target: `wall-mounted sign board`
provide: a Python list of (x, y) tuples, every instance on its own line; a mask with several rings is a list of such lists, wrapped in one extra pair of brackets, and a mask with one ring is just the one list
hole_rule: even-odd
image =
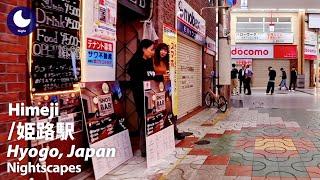
[(32, 86), (33, 87), (32, 92), (34, 93), (73, 89), (73, 83), (80, 81), (80, 32), (80, 20), (79, 22), (80, 15), (79, 0), (70, 0), (66, 1), (60, 0), (55, 1), (39, 0), (32, 0), (32, 9), (36, 12), (37, 22), (37, 27), (32, 36), (31, 54), (32, 56), (31, 70)]

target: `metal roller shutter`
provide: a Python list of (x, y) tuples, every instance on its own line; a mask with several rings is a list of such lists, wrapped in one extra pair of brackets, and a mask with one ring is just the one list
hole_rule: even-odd
[(288, 80), (287, 79), (287, 84), (289, 83), (290, 73), (290, 61), (288, 60), (253, 60), (253, 65), (252, 69), (254, 73), (254, 76), (252, 82), (252, 86), (255, 87), (266, 87), (269, 78), (268, 75), (268, 67), (270, 66), (274, 67), (273, 68), (277, 73), (275, 88), (280, 84), (281, 80), (281, 73), (280, 69), (281, 67), (284, 68), (287, 74)]
[(178, 35), (177, 66), (177, 76), (178, 98), (178, 117), (181, 117), (191, 112), (196, 108), (202, 105), (202, 96), (201, 98), (202, 92), (202, 47), (196, 43)]

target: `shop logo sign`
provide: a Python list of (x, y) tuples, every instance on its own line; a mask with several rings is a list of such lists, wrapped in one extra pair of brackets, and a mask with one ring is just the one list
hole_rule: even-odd
[(274, 54), (273, 45), (257, 44), (243, 44), (241, 45), (232, 46), (231, 49), (231, 58), (238, 59), (247, 59), (247, 58), (251, 59), (253, 58), (258, 59), (269, 58), (273, 58)]
[(176, 2), (176, 6), (177, 30), (192, 38), (203, 45), (205, 42), (206, 25), (206, 21), (188, 4), (185, 0), (177, 0)]
[(98, 106), (100, 114), (100, 116), (106, 116), (114, 113), (114, 109), (113, 105), (111, 92), (110, 94), (104, 95), (99, 96), (98, 99)]
[(24, 36), (28, 35), (35, 29), (36, 25), (36, 18), (35, 14), (30, 8), (26, 7), (17, 7), (10, 11), (7, 18), (7, 23), (8, 27), (13, 34), (20, 36)]

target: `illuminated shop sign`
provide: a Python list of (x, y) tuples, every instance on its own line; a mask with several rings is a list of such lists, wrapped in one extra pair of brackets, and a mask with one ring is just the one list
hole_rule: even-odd
[(261, 44), (245, 44), (241, 45), (231, 46), (231, 58), (237, 59), (241, 58), (241, 59), (245, 58), (252, 59), (266, 59), (273, 58), (274, 53), (273, 46), (274, 45), (270, 45), (266, 44), (267, 45)]
[(176, 1), (176, 10), (177, 26), (177, 30), (190, 37), (200, 43), (203, 44), (205, 43), (206, 25), (206, 23), (204, 19), (188, 4), (183, 0), (180, 0)]

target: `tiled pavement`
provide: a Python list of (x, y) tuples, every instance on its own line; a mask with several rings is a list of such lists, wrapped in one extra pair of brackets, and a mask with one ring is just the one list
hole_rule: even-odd
[(320, 88), (312, 88), (308, 89), (297, 89), (297, 91), (305, 93), (312, 95), (319, 96), (320, 94)]
[[(193, 117), (179, 126), (180, 130), (194, 132), (193, 136), (176, 143), (176, 151), (161, 162), (157, 166), (147, 169), (145, 160), (137, 155), (135, 157), (106, 176), (102, 179), (172, 179), (176, 180), (183, 179), (201, 180), (212, 179), (216, 180), (241, 179), (247, 180), (262, 179), (316, 179), (320, 180), (320, 112), (316, 110), (318, 100), (309, 100), (312, 96), (305, 94), (288, 95), (278, 94), (273, 97), (267, 97), (261, 93), (258, 97), (236, 97), (235, 100), (242, 100), (244, 108), (234, 108), (225, 114), (219, 114), (215, 113), (214, 109), (207, 109)], [(294, 109), (286, 107), (281, 109), (281, 104), (273, 104), (281, 102), (282, 97), (285, 105), (289, 104), (288, 96), (291, 96), (292, 102), (296, 102), (298, 97), (310, 102), (309, 107), (305, 107), (306, 102), (303, 102), (298, 105), (293, 105)], [(195, 143), (200, 140), (205, 140), (211, 142), (202, 146)], [(258, 101), (265, 106), (256, 108), (254, 102)], [(276, 102), (273, 98), (277, 98)]]

